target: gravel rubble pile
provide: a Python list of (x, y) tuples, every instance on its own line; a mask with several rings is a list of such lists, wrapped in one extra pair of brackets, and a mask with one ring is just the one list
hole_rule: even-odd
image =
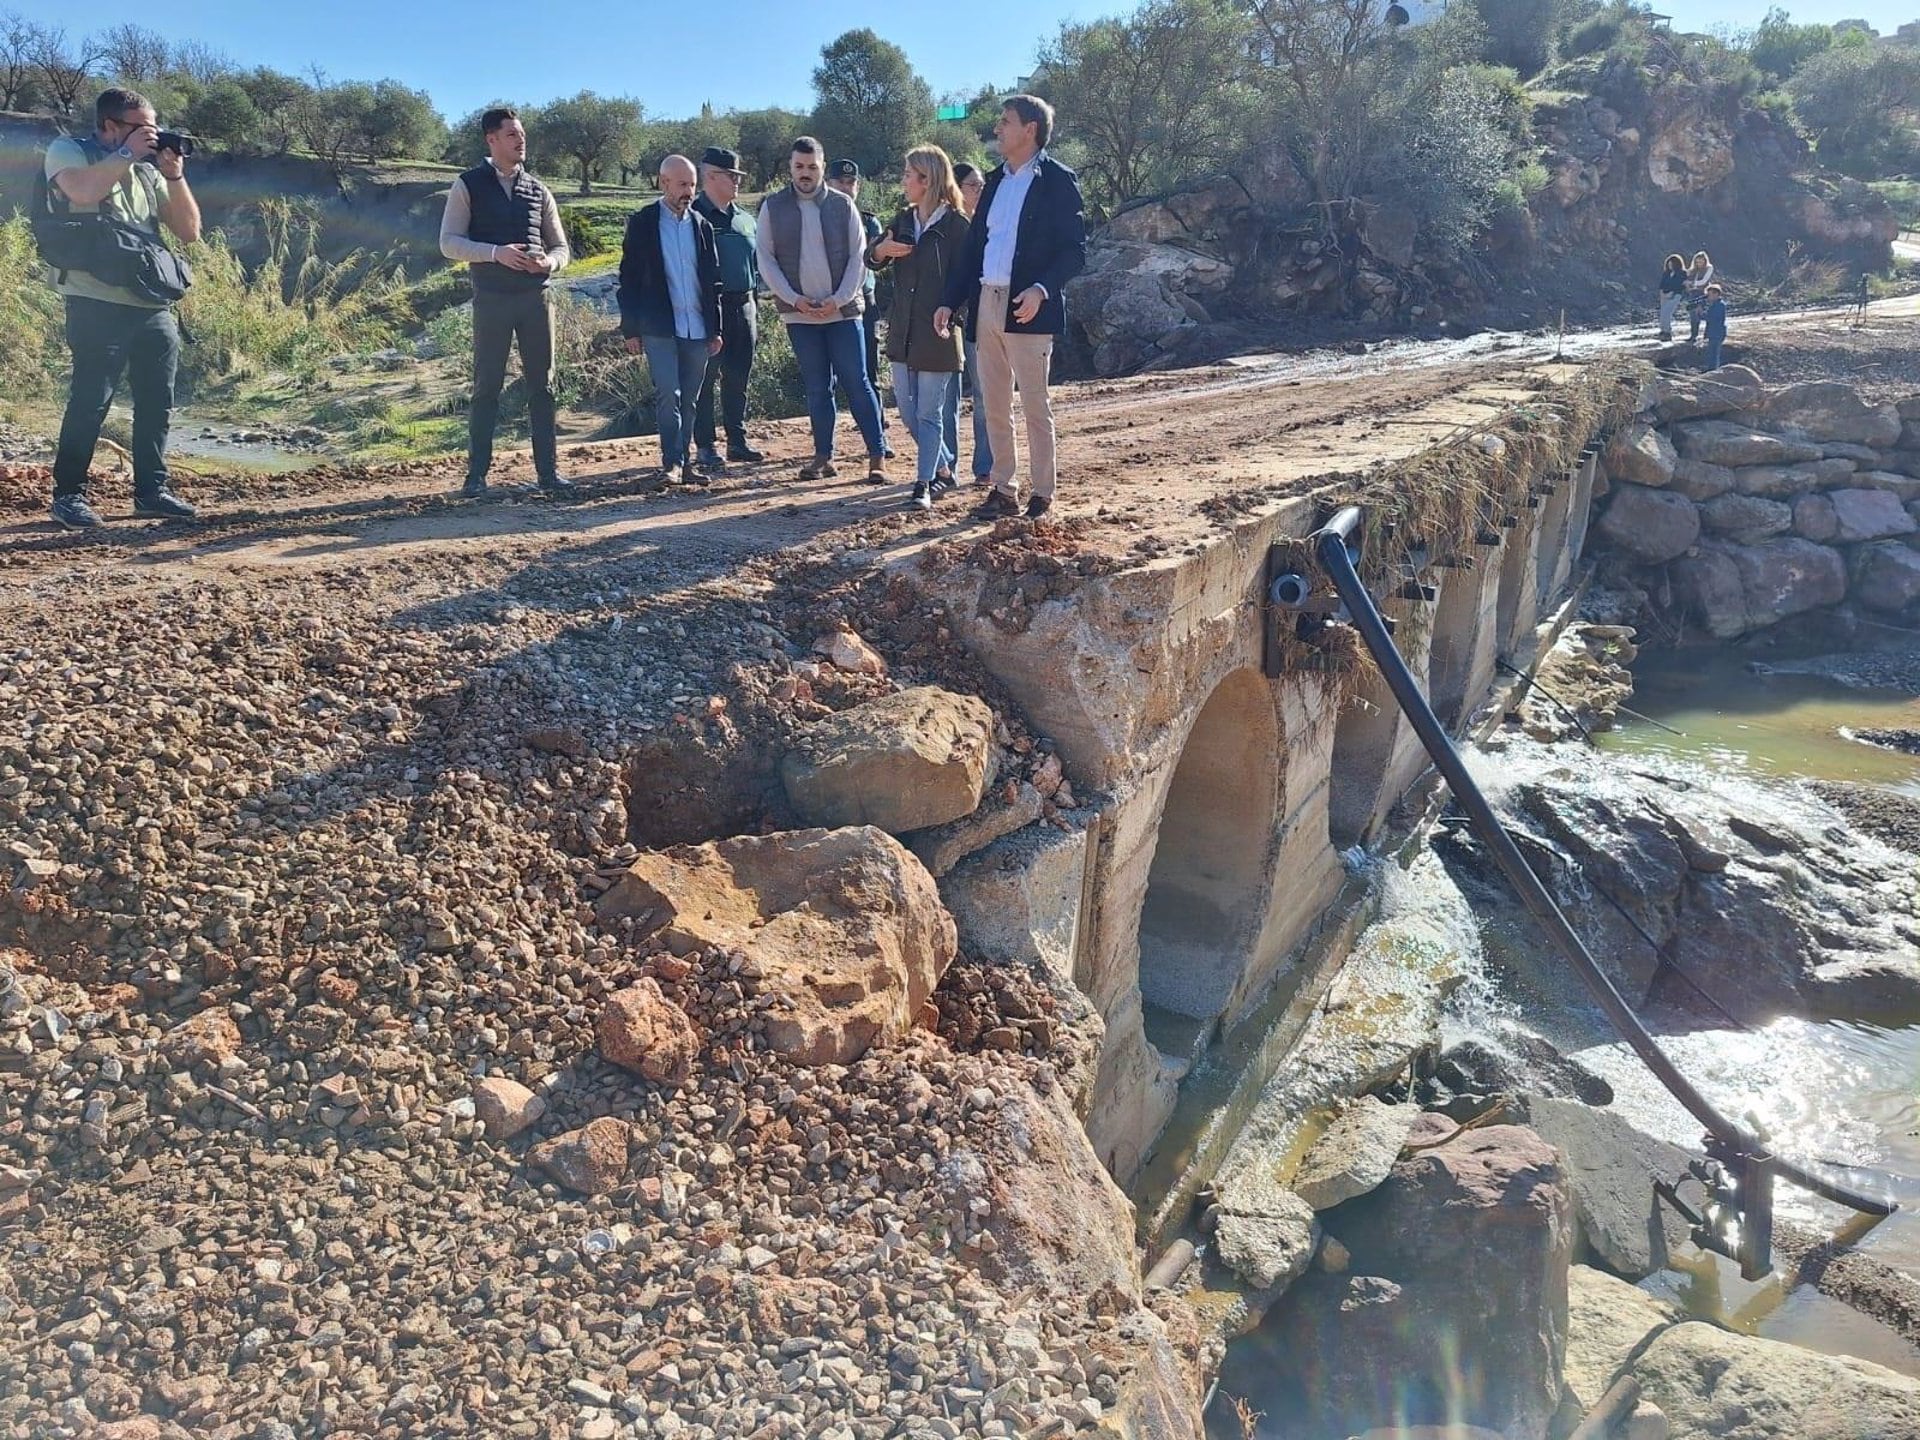
[[(633, 847), (790, 824), (769, 774), (793, 728), (914, 675), (966, 688), (936, 617), (858, 585), (836, 598), (761, 565), (723, 572), (698, 555), (540, 554), (509, 540), (491, 554), (390, 558), (145, 589), (137, 572), (106, 584), (44, 579), (0, 632), (0, 1162), (0, 1433), (28, 1435), (828, 1437), (1066, 1434), (1095, 1424), (1121, 1396), (1142, 1323), (1130, 1230), (1110, 1236), (1112, 1285), (1058, 1283), (1096, 1245), (1018, 1212), (1037, 1130), (1084, 1149), (1061, 1076), (1082, 1072), (1091, 1048), (1037, 982), (962, 960), (935, 998), (939, 1029), (841, 1068), (800, 1069), (757, 1044), (757, 995), (736, 954), (646, 955), (593, 925), (592, 899)], [(648, 979), (690, 1019), (699, 1053), (658, 1084), (599, 1057), (594, 1029), (610, 995)], [(1002, 719), (1000, 776), (1045, 788), (1049, 820), (1071, 825), (1075, 801), (1048, 744)], [(858, 622), (895, 668), (894, 678), (838, 672), (810, 652), (815, 625)], [(616, 1161), (602, 1193), (577, 1194), (528, 1155), (559, 1140), (581, 1166)], [(1057, 1180), (1065, 1204), (1094, 1177)]]

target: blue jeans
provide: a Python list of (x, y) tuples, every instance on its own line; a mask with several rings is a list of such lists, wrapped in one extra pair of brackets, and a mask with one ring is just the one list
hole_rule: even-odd
[(793, 323), (788, 326), (789, 337), (805, 387), (815, 456), (830, 458), (834, 455), (837, 414), (833, 388), (836, 377), (848, 393), (850, 409), (871, 457), (880, 457), (883, 451), (878, 400), (866, 370), (863, 332), (857, 320), (842, 320), (824, 324)]
[(708, 341), (649, 335), (642, 339), (656, 393), (656, 412), (663, 464), (669, 470), (680, 468), (688, 458), (688, 446), (693, 436), (698, 402), (710, 359)]
[[(992, 455), (985, 410), (981, 400), (978, 372), (978, 349), (976, 340), (966, 340), (964, 344), (964, 371), (967, 387), (972, 399), (973, 453), (971, 467), (975, 480), (986, 481), (992, 472)], [(957, 457), (957, 446), (953, 450)]]
[(1706, 344), (1706, 369), (1710, 371), (1721, 367), (1722, 348), (1724, 344), (1724, 337), (1709, 335)]
[(897, 363), (893, 367), (894, 394), (904, 421), (917, 446), (916, 479), (922, 483), (931, 482), (942, 465), (951, 467), (954, 457), (946, 446), (945, 433), (949, 399), (957, 387), (957, 376), (951, 372), (912, 371), (905, 364)]

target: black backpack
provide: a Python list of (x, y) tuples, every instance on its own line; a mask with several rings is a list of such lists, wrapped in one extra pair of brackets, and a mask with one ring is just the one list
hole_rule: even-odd
[(30, 224), (41, 260), (53, 270), (57, 283), (64, 283), (70, 271), (80, 271), (165, 305), (180, 300), (193, 282), (190, 266), (157, 236), (102, 212), (73, 214), (68, 199), (46, 178), (44, 160), (37, 173)]

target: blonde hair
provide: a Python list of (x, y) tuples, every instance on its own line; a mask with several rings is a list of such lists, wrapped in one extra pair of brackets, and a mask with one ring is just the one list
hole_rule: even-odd
[(963, 211), (963, 197), (954, 178), (952, 160), (944, 149), (936, 145), (922, 145), (910, 150), (905, 157), (905, 166), (918, 172), (927, 180), (930, 195), (935, 205), (943, 203), (956, 212)]

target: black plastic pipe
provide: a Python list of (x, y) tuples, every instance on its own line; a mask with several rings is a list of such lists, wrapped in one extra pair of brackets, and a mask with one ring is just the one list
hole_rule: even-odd
[[(1724, 1117), (1666, 1055), (1594, 959), (1517, 847), (1468, 773), (1458, 753), (1392, 641), (1390, 633), (1354, 567), (1350, 544), (1362, 517), (1359, 507), (1347, 506), (1308, 539), (1317, 560), (1334, 585), (1387, 684), (1470, 823), (1528, 909), (1572, 963), (1614, 1027), (1678, 1101), (1727, 1149), (1749, 1157), (1768, 1156), (1767, 1146)], [(1823, 1197), (1870, 1215), (1885, 1216), (1898, 1207), (1892, 1201), (1871, 1198), (1784, 1158), (1772, 1155), (1767, 1162), (1773, 1172)]]

